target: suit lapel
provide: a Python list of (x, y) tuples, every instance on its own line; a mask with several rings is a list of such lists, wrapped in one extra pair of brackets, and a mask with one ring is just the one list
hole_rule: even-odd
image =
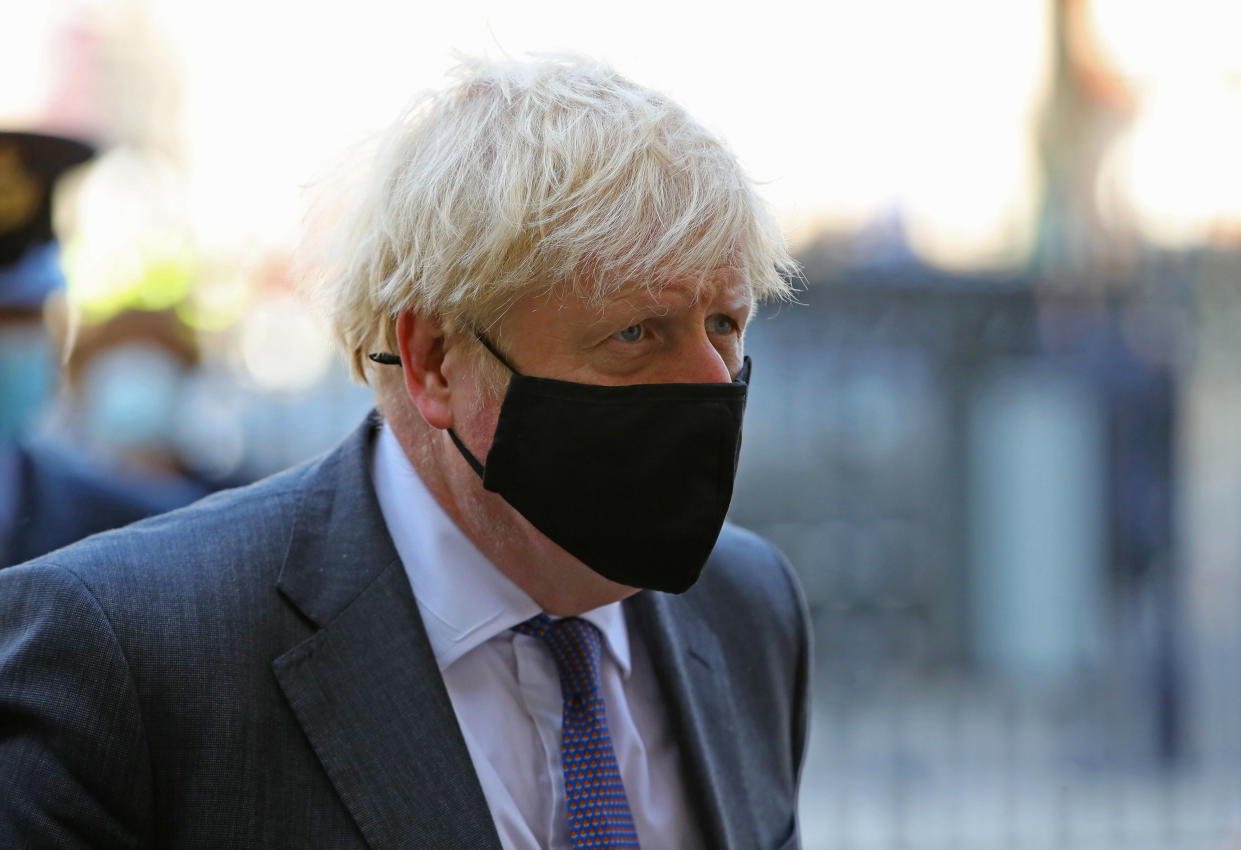
[(744, 745), (728, 685), (727, 669), (716, 636), (702, 619), (689, 594), (676, 596), (646, 591), (637, 595), (628, 603), (632, 626), (648, 647), (676, 738), (681, 746), (681, 760), (690, 797), (697, 809), (699, 826), (708, 847), (737, 850), (759, 846), (747, 786), (747, 777), (738, 753)]
[(295, 715), (339, 795), (374, 850), (416, 846), (449, 850), (500, 849), (499, 839), (406, 578), (383, 522), (368, 475), (368, 448), (371, 431), (369, 423), (312, 472), (279, 582), (279, 591), (319, 628), (312, 636), (275, 660), (272, 667)]

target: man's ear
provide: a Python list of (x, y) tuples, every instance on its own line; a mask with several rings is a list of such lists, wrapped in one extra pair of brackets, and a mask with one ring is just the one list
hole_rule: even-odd
[(396, 329), (404, 383), (409, 396), (425, 420), (431, 427), (443, 430), (454, 425), (450, 400), (451, 392), (442, 370), (445, 350), (445, 335), (440, 322), (427, 316), (409, 311), (402, 311), (397, 318)]

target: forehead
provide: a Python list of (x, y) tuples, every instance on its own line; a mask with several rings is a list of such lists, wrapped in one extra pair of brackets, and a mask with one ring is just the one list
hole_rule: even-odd
[(574, 282), (553, 288), (547, 300), (560, 311), (584, 318), (610, 319), (627, 312), (665, 312), (690, 309), (696, 306), (722, 304), (734, 309), (753, 300), (752, 288), (744, 274), (736, 269), (724, 267), (700, 274), (649, 280), (602, 281), (593, 283)]

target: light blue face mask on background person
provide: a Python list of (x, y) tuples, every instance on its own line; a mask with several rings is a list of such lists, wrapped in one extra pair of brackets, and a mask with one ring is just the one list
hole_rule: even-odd
[(33, 424), (45, 408), (55, 389), (57, 374), (55, 351), (51, 341), (40, 323), (23, 322), (18, 324), (0, 325), (0, 443), (13, 441)]
[(159, 346), (142, 343), (128, 343), (111, 348), (96, 355), (83, 371), (83, 415), (91, 441), (109, 451), (144, 449), (169, 452), (174, 444), (175, 416), (180, 399), (181, 365)]

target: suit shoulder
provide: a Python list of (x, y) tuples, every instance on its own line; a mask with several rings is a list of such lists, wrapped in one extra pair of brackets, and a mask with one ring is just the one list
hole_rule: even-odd
[(700, 580), (686, 595), (696, 594), (690, 602), (718, 641), (723, 654), (737, 677), (736, 702), (754, 729), (765, 729), (773, 742), (788, 734), (789, 747), (772, 749), (787, 754), (786, 775), (795, 778), (804, 748), (812, 638), (809, 612), (796, 575), (785, 556), (773, 544), (758, 535), (735, 526), (726, 526)]
[(754, 532), (726, 523), (698, 583), (688, 592), (709, 616), (718, 620), (722, 629), (729, 619), (739, 618), (768, 634), (778, 632), (789, 647), (801, 643), (808, 628), (807, 608), (798, 578), (787, 558), (774, 544)]
[[(138, 687), (155, 694), (163, 686), (150, 684), (192, 675), (226, 675), (218, 666), (223, 648), (253, 661), (285, 637), (294, 616), (282, 602), (275, 586), (296, 526), (299, 477), (282, 475), (244, 488), (217, 493), (188, 507), (94, 536), (21, 565), (0, 570), (0, 609), (11, 615), (11, 625), (32, 629), (38, 643), (62, 654), (76, 644), (74, 627), (51, 615), (58, 607), (78, 612), (74, 622), (96, 634), (106, 633), (129, 664)], [(244, 645), (235, 643), (239, 635), (247, 635)]]
[(782, 552), (771, 542), (750, 530), (726, 523), (704, 570), (703, 581), (712, 588), (721, 591), (728, 589), (738, 593), (750, 594), (765, 592), (783, 598), (800, 595), (800, 586), (793, 568)]

